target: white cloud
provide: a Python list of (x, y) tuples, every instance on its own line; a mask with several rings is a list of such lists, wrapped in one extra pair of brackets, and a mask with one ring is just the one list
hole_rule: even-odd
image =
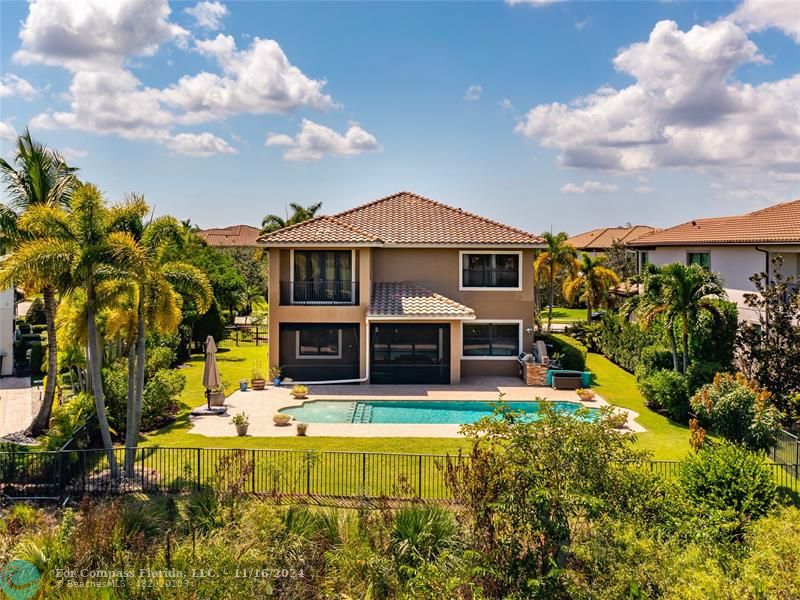
[(472, 84), (467, 89), (464, 95), (464, 100), (469, 101), (479, 101), (481, 96), (482, 90), (482, 85)]
[(186, 31), (168, 20), (170, 10), (167, 0), (82, 0), (78, 2), (65, 2), (61, 0), (33, 0), (29, 6), (29, 13), (20, 30), (21, 48), (14, 56), (15, 61), (24, 64), (39, 63), (65, 67), (71, 70), (93, 69), (119, 65), (128, 57), (153, 55), (161, 43), (188, 35)]
[(638, 193), (639, 194), (647, 194), (653, 192), (654, 190), (651, 186), (642, 185), (634, 188), (634, 192)]
[(67, 162), (71, 162), (77, 159), (85, 157), (88, 153), (86, 150), (73, 148), (66, 146), (60, 149), (60, 153)]
[(734, 21), (743, 25), (747, 31), (757, 31), (772, 27), (780, 29), (787, 35), (793, 38), (795, 42), (800, 43), (800, 7), (796, 0), (744, 0), (729, 18)]
[(625, 171), (645, 170), (662, 167), (771, 169), (791, 172), (800, 170), (800, 122), (797, 111), (800, 94), (800, 75), (781, 80), (752, 85), (733, 80), (733, 72), (743, 64), (764, 62), (756, 46), (737, 25), (724, 20), (682, 32), (673, 21), (657, 22), (648, 40), (622, 49), (614, 60), (614, 67), (634, 78), (634, 84), (620, 90), (606, 86), (569, 104), (557, 103), (534, 106), (516, 128), (517, 132), (559, 152), (560, 162), (566, 166)]
[(17, 133), (10, 121), (0, 121), (0, 140), (16, 140), (17, 136)]
[(498, 106), (505, 110), (515, 110), (515, 108), (513, 104), (510, 99), (504, 98), (505, 99), (501, 99), (498, 103)]
[(276, 40), (254, 38), (247, 49), (238, 50), (233, 37), (220, 35), (212, 39), (196, 41), (194, 51), (214, 61), (222, 74), (206, 72), (185, 76), (163, 89), (145, 86), (128, 67), (131, 57), (153, 55), (163, 42), (170, 40), (187, 42), (188, 33), (168, 20), (170, 10), (166, 0), (139, 0), (68, 2), (57, 0), (33, 0), (21, 31), (22, 47), (15, 57), (19, 62), (58, 65), (73, 72), (69, 91), (62, 95), (70, 103), (67, 110), (49, 110), (32, 118), (31, 125), (43, 128), (69, 128), (101, 134), (111, 134), (133, 140), (152, 140), (185, 154), (196, 156), (236, 151), (227, 142), (209, 133), (174, 133), (174, 127), (215, 121), (238, 114), (284, 113), (304, 106), (320, 110), (337, 106), (329, 95), (322, 91), (326, 81), (311, 79), (291, 63)]
[(217, 154), (235, 154), (239, 152), (224, 140), (208, 132), (199, 134), (182, 133), (175, 136), (166, 142), (167, 146), (177, 153), (195, 157), (206, 157)]
[(185, 12), (194, 18), (197, 26), (204, 29), (211, 30), (217, 30), (222, 28), (222, 19), (228, 14), (228, 10), (226, 6), (220, 2), (216, 1), (204, 1), (200, 2), (193, 7), (186, 8)]
[(576, 20), (574, 21), (574, 25), (577, 30), (582, 30), (591, 23), (591, 17), (586, 17), (585, 19), (581, 20)]
[(618, 186), (613, 184), (606, 184), (593, 180), (585, 180), (582, 184), (568, 183), (561, 187), (560, 191), (563, 193), (574, 194), (595, 193), (609, 193), (618, 191)]
[(295, 138), (284, 134), (270, 134), (265, 142), (266, 146), (284, 146), (289, 147), (283, 155), (286, 160), (316, 161), (328, 156), (348, 157), (357, 155), (367, 151), (376, 151), (381, 149), (375, 136), (362, 129), (357, 123), (351, 123), (343, 136), (334, 130), (303, 118), (300, 131)]
[(0, 97), (7, 97), (16, 96), (26, 100), (32, 100), (38, 95), (38, 91), (26, 80), (14, 74), (9, 73), (0, 78)]

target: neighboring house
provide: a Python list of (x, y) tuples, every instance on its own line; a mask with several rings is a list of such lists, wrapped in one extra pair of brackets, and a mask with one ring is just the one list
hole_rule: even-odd
[(283, 375), (302, 382), (341, 380), (380, 383), (458, 383), (462, 376), (515, 375), (518, 371), (517, 354), (532, 347), (531, 329), (534, 311), (532, 263), (534, 250), (543, 246), (540, 237), (406, 191), (330, 216), (322, 216), (264, 235), (259, 241), (270, 249), (270, 367), (280, 366)]
[(700, 264), (722, 275), (729, 298), (739, 306), (740, 318), (755, 322), (759, 316), (744, 305), (744, 295), (756, 290), (749, 278), (758, 272), (770, 272), (770, 260), (779, 254), (783, 259), (782, 276), (800, 275), (800, 200), (794, 200), (742, 215), (694, 220), (641, 237), (629, 244), (640, 252), (640, 262), (661, 265), (675, 262)]
[(235, 225), (223, 228), (215, 228), (199, 231), (199, 233), (206, 241), (210, 246), (222, 249), (225, 248), (239, 248), (258, 247), (258, 239), (260, 235), (260, 229), (249, 225)]
[(637, 225), (626, 227), (610, 227), (594, 229), (571, 237), (566, 242), (578, 250), (594, 255), (605, 252), (612, 248), (614, 242), (618, 242), (627, 245), (631, 242), (656, 231), (656, 228), (644, 225)]
[[(0, 363), (0, 376), (4, 376), (11, 375), (13, 370), (13, 351), (14, 331), (15, 309), (15, 298), (14, 287), (4, 289), (0, 289), (0, 357), (2, 357), (2, 363)], [(4, 257), (0, 257), (1, 262)]]

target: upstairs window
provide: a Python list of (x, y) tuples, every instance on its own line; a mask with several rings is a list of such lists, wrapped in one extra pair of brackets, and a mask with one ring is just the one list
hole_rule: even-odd
[(710, 253), (706, 252), (688, 252), (687, 255), (687, 264), (692, 265), (696, 264), (701, 266), (707, 269), (710, 269)]
[(506, 289), (521, 290), (520, 263), (520, 253), (497, 253), (475, 252), (461, 252), (461, 289)]

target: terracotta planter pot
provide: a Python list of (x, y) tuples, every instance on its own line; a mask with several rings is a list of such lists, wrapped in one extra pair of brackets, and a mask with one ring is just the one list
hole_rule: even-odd
[(308, 425), (307, 423), (302, 423), (298, 422), (296, 425), (296, 429), (298, 437), (299, 436), (305, 436), (307, 431)]
[(246, 436), (248, 429), (249, 424), (244, 424), (238, 425), (239, 424), (235, 425), (238, 437), (239, 436)]
[(276, 426), (285, 426), (289, 425), (292, 419), (291, 415), (286, 414), (282, 413), (277, 413), (273, 415), (273, 421)]
[(210, 406), (223, 406), (225, 401), (225, 396), (224, 392), (211, 392), (209, 399)]
[(266, 380), (264, 379), (252, 379), (251, 383), (253, 390), (264, 390), (266, 385)]
[(295, 393), (291, 394), (295, 400), (307, 399), (307, 394), (293, 394)]

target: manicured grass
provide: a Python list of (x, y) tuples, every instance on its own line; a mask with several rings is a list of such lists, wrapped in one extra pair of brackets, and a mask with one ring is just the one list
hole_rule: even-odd
[(643, 398), (637, 388), (635, 377), (600, 354), (589, 353), (587, 359), (587, 369), (593, 373), (593, 389), (611, 404), (636, 411), (640, 416), (636, 419), (648, 432), (636, 434), (638, 448), (650, 451), (654, 459), (671, 460), (679, 460), (685, 458), (689, 451), (689, 428), (676, 423), (646, 407)]
[[(553, 307), (552, 320), (553, 323), (567, 323), (586, 320), (586, 309), (582, 308)], [(546, 323), (548, 318), (548, 308), (544, 307), (540, 313), (540, 317), (543, 323)]]
[[(443, 438), (375, 438), (321, 437), (212, 437), (208, 437), (190, 433), (189, 411), (205, 403), (204, 388), (201, 383), (204, 355), (194, 355), (180, 370), (187, 378), (187, 385), (181, 397), (181, 410), (175, 422), (159, 431), (143, 436), (142, 445), (147, 446), (178, 447), (298, 449), (408, 453), (436, 454), (457, 452), (459, 446), (468, 449), (469, 443), (462, 439)], [(237, 348), (221, 348), (217, 355), (218, 365), (224, 380), (232, 383), (226, 394), (237, 391), (239, 379), (249, 379), (254, 361), (259, 360), (263, 369), (267, 366), (267, 346), (251, 347), (241, 346)]]

